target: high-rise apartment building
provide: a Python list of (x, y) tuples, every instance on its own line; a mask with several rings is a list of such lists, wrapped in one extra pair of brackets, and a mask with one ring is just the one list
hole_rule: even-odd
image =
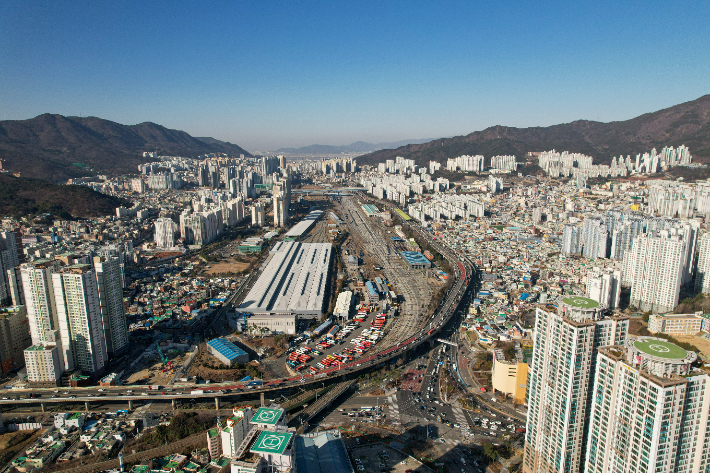
[(115, 257), (94, 257), (93, 263), (97, 281), (102, 323), (107, 356), (111, 358), (124, 351), (128, 346), (129, 338), (123, 302), (122, 270), (119, 259)]
[(40, 345), (46, 342), (56, 342), (52, 332), (59, 330), (52, 279), (52, 274), (59, 270), (59, 261), (37, 260), (35, 262), (22, 264), (20, 270), (32, 342), (33, 345)]
[(576, 225), (566, 224), (563, 229), (562, 246), (562, 253), (568, 255), (579, 255), (581, 252), (582, 232), (582, 228)]
[(64, 369), (59, 331), (59, 323), (51, 275), (58, 271), (59, 265), (58, 261), (36, 260), (35, 262), (22, 264), (19, 269), (26, 306), (32, 345), (24, 351), (25, 363), (28, 379), (33, 384), (41, 384), (56, 385), (61, 377)]
[(154, 239), (157, 247), (162, 248), (171, 248), (175, 246), (175, 241), (174, 236), (177, 227), (171, 218), (158, 218), (155, 222), (155, 230)]
[(265, 222), (265, 209), (263, 203), (260, 202), (253, 205), (251, 209), (252, 222), (252, 226), (257, 227), (264, 226)]
[(710, 471), (710, 377), (707, 369), (695, 369), (692, 365), (697, 355), (663, 339), (647, 337), (628, 338), (624, 344), (600, 347), (594, 383), (594, 394), (590, 414), (589, 438), (585, 464), (587, 473), (625, 472), (630, 473), (667, 472), (693, 473)]
[(286, 221), (285, 200), (283, 195), (279, 194), (273, 196), (273, 209), (274, 227), (283, 227), (286, 225)]
[(622, 216), (626, 218), (619, 222), (615, 222), (610, 218), (613, 229), (611, 239), (611, 253), (610, 257), (614, 259), (623, 260), (625, 253), (631, 250), (634, 239), (645, 231), (645, 219), (634, 217)]
[(621, 290), (621, 271), (613, 269), (604, 269), (595, 267), (588, 272), (586, 288), (586, 296), (613, 310), (619, 307), (619, 303)]
[(594, 259), (607, 257), (608, 239), (608, 234), (607, 227), (603, 218), (599, 217), (588, 217), (584, 219), (583, 228), (583, 256)]
[(528, 380), (528, 416), (525, 441), (523, 468), (526, 473), (539, 473), (562, 472), (577, 473), (583, 470), (583, 460), (586, 448), (586, 436), (588, 425), (588, 413), (592, 398), (592, 382), (596, 366), (597, 347), (625, 342), (628, 331), (628, 318), (605, 316), (605, 307), (586, 297), (571, 296), (559, 300), (557, 312), (538, 309), (533, 340), (534, 345)]
[(61, 348), (66, 371), (80, 370), (86, 374), (93, 375), (100, 374), (106, 365), (107, 357), (98, 285), (95, 271), (91, 265), (72, 265), (52, 274), (52, 281), (55, 298), (61, 338)]
[(706, 233), (701, 236), (699, 247), (699, 255), (695, 280), (695, 291), (704, 293), (705, 294), (710, 294), (710, 233)]
[(14, 268), (6, 270), (7, 275), (8, 287), (8, 291), (10, 295), (13, 306), (25, 305), (24, 292), (22, 284), (22, 280), (21, 271), (19, 267)]
[(642, 311), (650, 310), (656, 313), (661, 313), (673, 310), (678, 304), (680, 291), (687, 262), (687, 242), (675, 227), (668, 230), (643, 234), (636, 238), (631, 251), (625, 256), (624, 265), (625, 276), (631, 284), (631, 299), (630, 303)]
[(31, 345), (31, 339), (26, 309), (24, 306), (15, 306), (0, 309), (0, 375), (15, 369), (21, 368), (25, 365), (23, 351)]

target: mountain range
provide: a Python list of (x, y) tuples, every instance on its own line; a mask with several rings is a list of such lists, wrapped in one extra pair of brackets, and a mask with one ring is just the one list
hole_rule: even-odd
[(483, 155), (489, 157), (499, 155), (515, 155), (520, 159), (528, 152), (544, 151), (553, 149), (587, 154), (593, 157), (595, 164), (608, 164), (614, 156), (644, 153), (655, 147), (659, 151), (665, 146), (678, 146), (684, 144), (689, 148), (695, 162), (710, 163), (710, 95), (706, 95), (695, 100), (643, 115), (628, 120), (605, 123), (585, 120), (545, 127), (518, 128), (502, 126), (495, 126), (463, 136), (439, 139), (421, 144), (411, 144), (394, 149), (384, 149), (357, 157), (358, 164), (374, 164), (400, 156), (414, 160), (419, 165), (425, 165), (431, 160), (445, 163), (446, 159), (464, 155)]
[(396, 148), (410, 144), (418, 144), (432, 141), (432, 137), (427, 139), (415, 139), (392, 142), (384, 142), (375, 144), (362, 141), (358, 141), (351, 144), (343, 146), (323, 145), (316, 144), (298, 148), (281, 148), (275, 151), (274, 154), (293, 155), (305, 156), (322, 155), (354, 154), (359, 153), (368, 153), (384, 149)]
[(44, 114), (28, 120), (10, 120), (0, 121), (0, 156), (3, 168), (14, 173), (18, 172), (24, 177), (31, 177), (54, 181), (61, 181), (94, 173), (118, 174), (137, 171), (137, 165), (146, 161), (141, 154), (146, 151), (155, 151), (167, 155), (194, 157), (209, 153), (220, 152), (235, 156), (241, 154), (252, 155), (237, 145), (212, 138), (195, 138), (183, 131), (169, 129), (154, 123), (146, 122), (135, 125), (125, 125), (95, 117), (67, 117), (55, 114)]
[[(442, 162), (459, 155), (515, 155), (522, 159), (529, 152), (555, 149), (582, 153), (592, 156), (597, 164), (610, 163), (612, 156), (631, 155), (669, 146), (687, 145), (696, 162), (710, 163), (710, 94), (695, 100), (627, 120), (606, 123), (584, 120), (545, 127), (520, 128), (495, 126), (463, 136), (430, 140), (407, 140), (400, 142), (372, 144), (359, 141), (347, 146), (314, 145), (302, 148), (281, 148), (277, 154), (328, 155), (367, 153), (358, 156), (358, 164), (374, 164), (399, 156), (412, 159), (419, 165), (425, 165), (431, 160)], [(193, 137), (183, 131), (169, 129), (154, 123), (146, 122), (135, 125), (125, 125), (94, 117), (69, 117), (53, 114), (44, 114), (31, 119), (0, 121), (0, 157), (2, 168), (25, 177), (40, 178), (57, 182), (94, 173), (117, 174), (136, 171), (138, 164), (145, 162), (142, 152), (157, 151), (162, 154), (190, 157), (219, 152), (234, 156), (251, 154), (235, 144), (207, 137)]]

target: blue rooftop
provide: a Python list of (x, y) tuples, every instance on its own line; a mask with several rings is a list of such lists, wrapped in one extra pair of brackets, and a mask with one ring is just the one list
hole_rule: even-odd
[(375, 286), (372, 282), (373, 281), (367, 281), (366, 284), (366, 286), (368, 290), (371, 295), (375, 295), (379, 294), (376, 287)]
[(400, 254), (405, 258), (410, 265), (424, 265), (427, 267), (431, 267), (431, 262), (421, 253), (414, 251), (402, 251)]
[(247, 355), (246, 352), (241, 349), (235, 345), (231, 342), (223, 338), (218, 338), (209, 341), (208, 345), (230, 360), (236, 359), (236, 358)]

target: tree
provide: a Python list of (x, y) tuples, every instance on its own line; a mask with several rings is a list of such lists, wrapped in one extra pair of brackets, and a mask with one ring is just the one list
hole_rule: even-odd
[(495, 446), (490, 442), (488, 442), (483, 445), (484, 452), (486, 456), (488, 456), (491, 461), (495, 461), (498, 457), (498, 453)]

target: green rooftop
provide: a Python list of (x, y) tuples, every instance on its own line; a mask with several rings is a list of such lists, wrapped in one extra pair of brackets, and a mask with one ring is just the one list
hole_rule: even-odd
[(634, 347), (640, 351), (646, 354), (662, 358), (677, 360), (685, 358), (687, 354), (686, 350), (672, 343), (659, 339), (644, 339), (634, 341)]
[(593, 309), (599, 307), (599, 303), (598, 302), (588, 298), (580, 296), (573, 296), (569, 297), (562, 298), (562, 302), (570, 306), (583, 309)]
[(283, 413), (283, 409), (273, 409), (260, 407), (252, 418), (251, 422), (261, 424), (275, 425), (281, 417)]
[(218, 436), (219, 434), (219, 429), (215, 428), (212, 428), (208, 430), (208, 434), (210, 438), (213, 438)]
[(80, 418), (83, 415), (79, 412), (74, 412), (76, 413), (72, 413), (67, 419), (68, 420), (72, 420)]
[(254, 444), (250, 450), (253, 453), (283, 454), (290, 441), (293, 434), (285, 432), (278, 432), (262, 431)]

